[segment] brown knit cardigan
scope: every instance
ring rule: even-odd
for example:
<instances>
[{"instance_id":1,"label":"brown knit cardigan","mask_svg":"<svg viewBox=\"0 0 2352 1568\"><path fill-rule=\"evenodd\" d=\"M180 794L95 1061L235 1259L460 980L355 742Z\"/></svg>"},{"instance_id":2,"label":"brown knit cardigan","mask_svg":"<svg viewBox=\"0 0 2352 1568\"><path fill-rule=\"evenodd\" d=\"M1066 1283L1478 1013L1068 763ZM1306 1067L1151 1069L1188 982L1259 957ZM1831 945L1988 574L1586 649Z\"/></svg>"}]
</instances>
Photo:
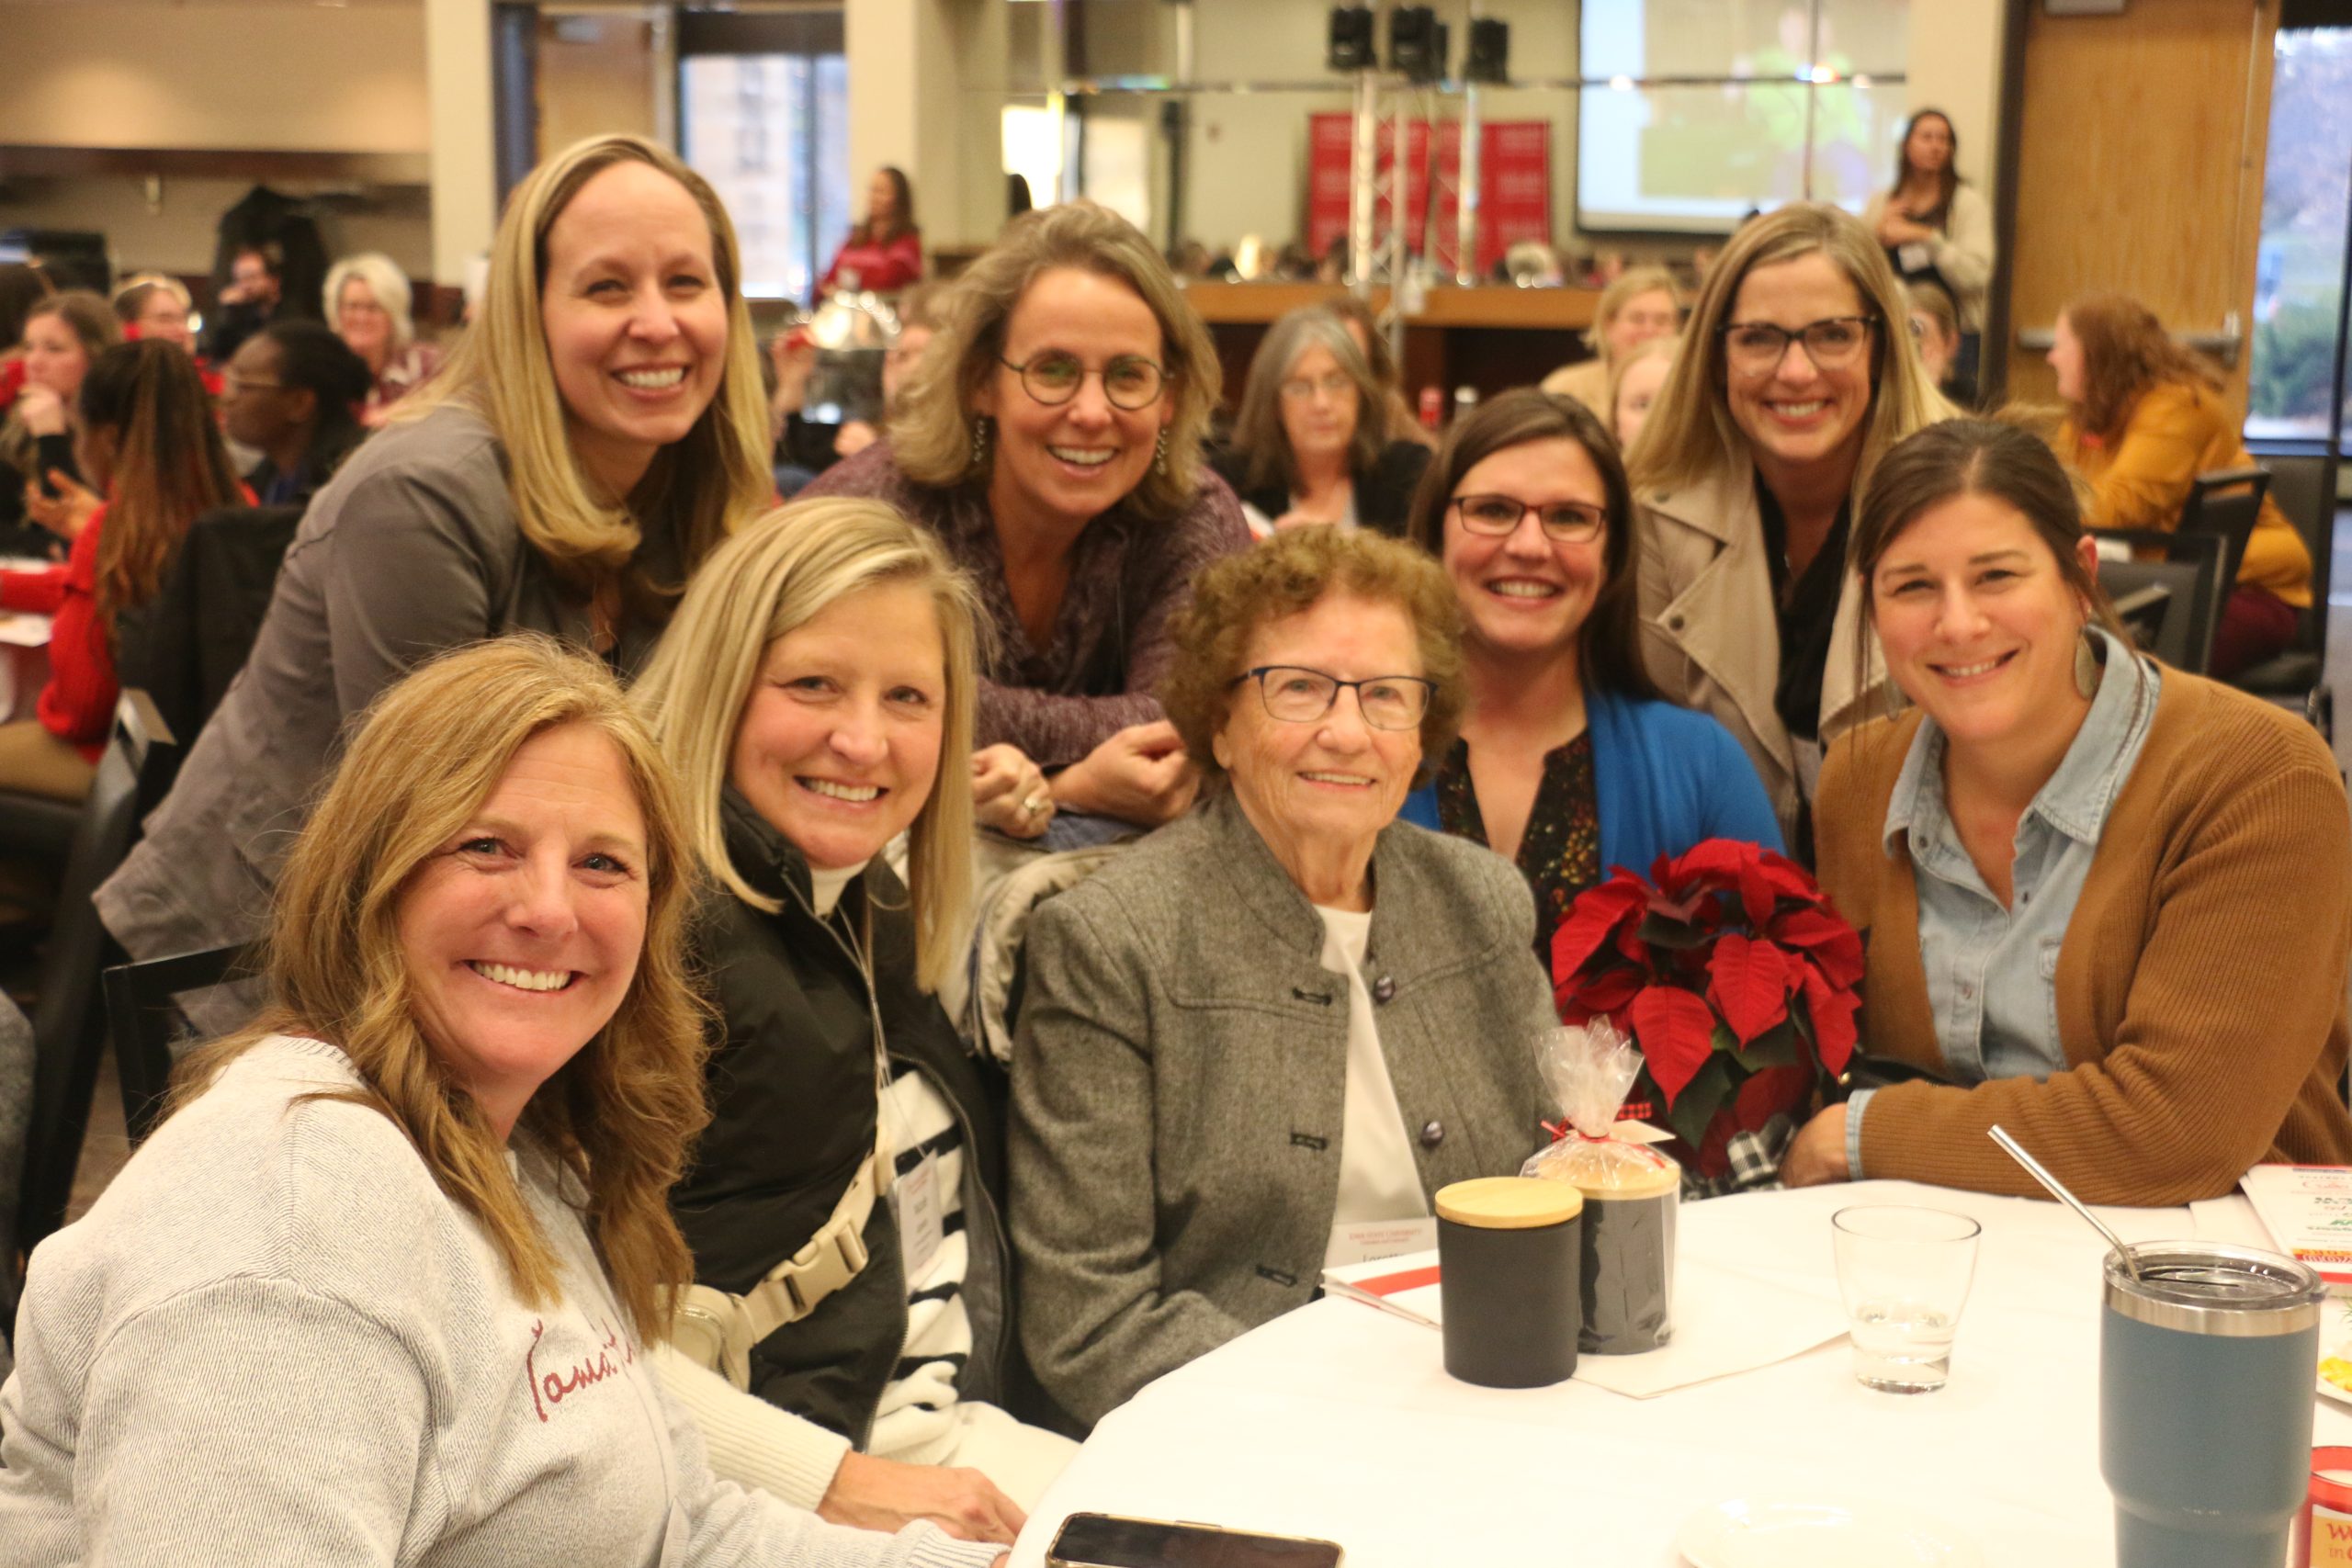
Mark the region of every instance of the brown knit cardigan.
<instances>
[{"instance_id":1,"label":"brown knit cardigan","mask_svg":"<svg viewBox=\"0 0 2352 1568\"><path fill-rule=\"evenodd\" d=\"M2352 1122L2337 1087L2346 1061L2346 952L2352 949L2352 818L2332 754L2310 726L2268 704L2169 668L2144 748L2115 801L2060 951L2055 984L2059 1032L2069 1067L2041 1082L2013 1077L1965 1089L1911 1082L1875 1093L1864 1112L1860 1162L1865 1175L2039 1198L2041 1191L1986 1136L1998 1122L2086 1201L2159 1207L2222 1195L2256 1162L2352 1163ZM1850 732L1831 751L1815 808L1821 881L1842 912L1869 936L1860 1025L1864 1049L1942 1071L1920 953L1913 865L1906 852L1886 853L1883 833L1890 795L1920 719L1917 710Z\"/></svg>"}]
</instances>

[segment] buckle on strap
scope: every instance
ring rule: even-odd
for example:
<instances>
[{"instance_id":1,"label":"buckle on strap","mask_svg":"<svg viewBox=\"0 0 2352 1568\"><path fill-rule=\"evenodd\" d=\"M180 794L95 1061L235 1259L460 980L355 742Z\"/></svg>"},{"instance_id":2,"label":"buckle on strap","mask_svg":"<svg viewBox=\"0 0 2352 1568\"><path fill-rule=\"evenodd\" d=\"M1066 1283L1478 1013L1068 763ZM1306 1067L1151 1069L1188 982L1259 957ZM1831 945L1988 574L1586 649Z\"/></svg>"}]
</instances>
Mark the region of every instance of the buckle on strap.
<instances>
[{"instance_id":1,"label":"buckle on strap","mask_svg":"<svg viewBox=\"0 0 2352 1568\"><path fill-rule=\"evenodd\" d=\"M787 1271L780 1270L778 1280L791 1298L794 1322L809 1315L828 1297L858 1275L870 1260L861 1227L843 1223L850 1216L838 1215L790 1260Z\"/></svg>"}]
</instances>

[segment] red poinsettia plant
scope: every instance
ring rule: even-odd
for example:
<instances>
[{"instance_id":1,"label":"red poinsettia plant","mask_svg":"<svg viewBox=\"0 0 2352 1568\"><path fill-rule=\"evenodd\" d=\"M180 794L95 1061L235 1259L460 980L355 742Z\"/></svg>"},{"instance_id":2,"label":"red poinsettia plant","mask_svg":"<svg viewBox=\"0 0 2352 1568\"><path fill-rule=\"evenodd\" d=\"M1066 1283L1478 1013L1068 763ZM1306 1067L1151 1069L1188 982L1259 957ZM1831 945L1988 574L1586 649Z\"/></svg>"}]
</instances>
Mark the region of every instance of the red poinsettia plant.
<instances>
[{"instance_id":1,"label":"red poinsettia plant","mask_svg":"<svg viewBox=\"0 0 2352 1568\"><path fill-rule=\"evenodd\" d=\"M1776 1113L1803 1119L1822 1079L1842 1074L1856 1044L1857 987L1863 972L1862 941L1801 865L1753 843L1713 838L1676 857L1659 857L1648 881L1624 870L1579 896L1554 936L1555 998L1562 1022L1574 1025L1602 1015L1640 1047L1646 1063L1634 1098L1663 1103L1665 1120L1702 1179L1724 1175L1729 1141L1737 1132L1760 1130Z\"/></svg>"}]
</instances>

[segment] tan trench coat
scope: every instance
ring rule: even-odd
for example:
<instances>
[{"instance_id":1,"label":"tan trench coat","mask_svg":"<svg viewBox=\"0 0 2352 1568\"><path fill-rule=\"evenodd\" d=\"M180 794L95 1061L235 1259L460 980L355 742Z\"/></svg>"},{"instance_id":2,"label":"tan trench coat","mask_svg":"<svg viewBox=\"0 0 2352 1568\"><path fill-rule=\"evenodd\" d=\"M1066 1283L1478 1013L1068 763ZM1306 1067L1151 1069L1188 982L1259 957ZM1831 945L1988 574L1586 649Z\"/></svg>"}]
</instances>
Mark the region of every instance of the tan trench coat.
<instances>
[{"instance_id":1,"label":"tan trench coat","mask_svg":"<svg viewBox=\"0 0 2352 1568\"><path fill-rule=\"evenodd\" d=\"M1818 773L1818 752L1804 762L1773 704L1779 671L1779 635L1769 566L1751 469L1744 465L1673 491L1652 492L1636 500L1642 653L1647 670L1667 698L1712 715L1731 730L1755 764L1792 844L1801 807ZM1860 580L1849 568L1836 615L1821 706L1821 746L1866 719L1892 713L1899 701L1874 638L1858 680L1857 649L1861 639Z\"/></svg>"}]
</instances>

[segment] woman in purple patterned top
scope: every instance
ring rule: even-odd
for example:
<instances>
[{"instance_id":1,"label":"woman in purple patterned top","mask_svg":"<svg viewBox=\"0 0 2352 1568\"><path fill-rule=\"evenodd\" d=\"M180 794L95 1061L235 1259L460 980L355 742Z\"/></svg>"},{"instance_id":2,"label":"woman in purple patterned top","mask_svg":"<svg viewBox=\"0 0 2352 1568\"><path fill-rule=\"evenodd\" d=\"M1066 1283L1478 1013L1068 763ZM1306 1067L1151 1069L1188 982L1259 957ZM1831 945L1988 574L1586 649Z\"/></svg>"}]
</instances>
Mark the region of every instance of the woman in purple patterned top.
<instances>
[{"instance_id":1,"label":"woman in purple patterned top","mask_svg":"<svg viewBox=\"0 0 2352 1568\"><path fill-rule=\"evenodd\" d=\"M1201 444L1221 388L1218 363L1206 332L1145 236L1110 210L1082 200L1025 214L959 279L944 306L945 321L917 369L887 439L827 472L804 493L873 496L935 532L976 581L996 634L981 683L974 761L976 802L982 823L1024 837L1041 833L1057 807L1152 827L1182 813L1197 776L1153 694L1172 661L1166 622L1200 568L1250 543L1237 498L1202 462Z\"/></svg>"}]
</instances>

